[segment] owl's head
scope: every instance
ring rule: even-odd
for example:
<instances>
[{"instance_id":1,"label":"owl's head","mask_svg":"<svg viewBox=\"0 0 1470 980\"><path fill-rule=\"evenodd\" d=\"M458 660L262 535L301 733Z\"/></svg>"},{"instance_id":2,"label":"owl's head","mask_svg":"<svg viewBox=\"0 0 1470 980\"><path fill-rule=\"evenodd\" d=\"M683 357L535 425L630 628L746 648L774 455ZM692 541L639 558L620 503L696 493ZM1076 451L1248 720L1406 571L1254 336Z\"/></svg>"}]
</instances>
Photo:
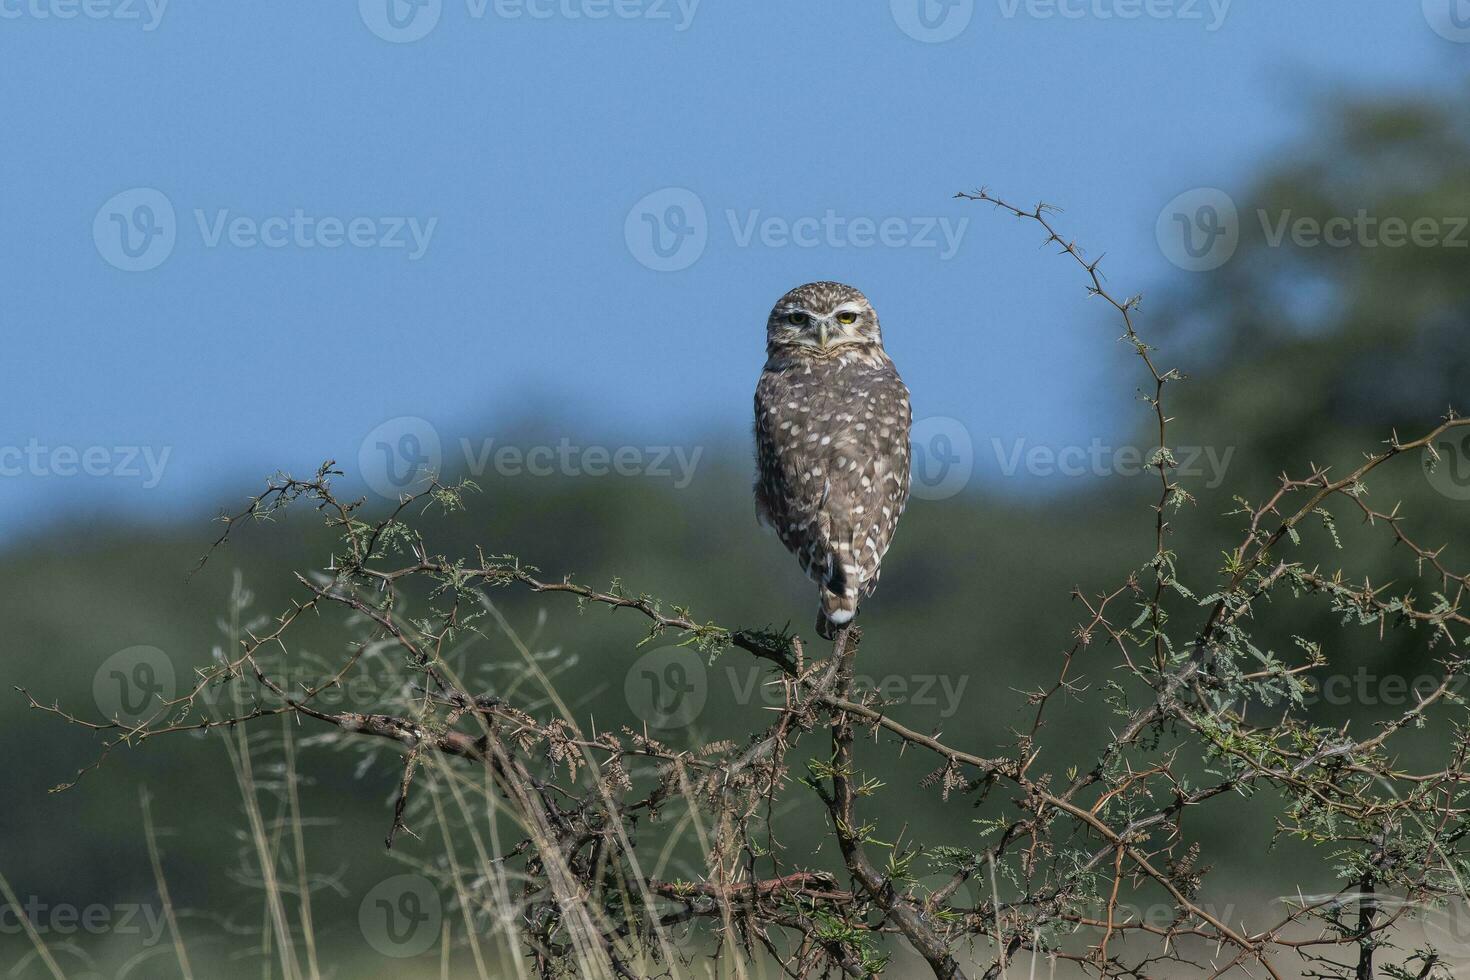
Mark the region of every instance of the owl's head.
<instances>
[{"instance_id":1,"label":"owl's head","mask_svg":"<svg viewBox=\"0 0 1470 980\"><path fill-rule=\"evenodd\" d=\"M858 350L883 346L877 314L864 294L852 286L834 282L814 282L792 289L777 302L768 319L768 350L773 353L780 349L798 355L826 357L840 350Z\"/></svg>"}]
</instances>

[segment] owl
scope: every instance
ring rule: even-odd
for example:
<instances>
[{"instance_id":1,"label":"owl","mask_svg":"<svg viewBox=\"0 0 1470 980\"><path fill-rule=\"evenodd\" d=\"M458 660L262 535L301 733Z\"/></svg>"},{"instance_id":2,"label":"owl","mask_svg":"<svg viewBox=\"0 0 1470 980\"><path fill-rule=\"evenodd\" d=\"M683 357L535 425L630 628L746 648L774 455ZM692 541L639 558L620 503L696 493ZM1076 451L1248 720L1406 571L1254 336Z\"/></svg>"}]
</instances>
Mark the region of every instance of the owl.
<instances>
[{"instance_id":1,"label":"owl","mask_svg":"<svg viewBox=\"0 0 1470 980\"><path fill-rule=\"evenodd\" d=\"M755 433L758 473L754 488L757 518L771 527L818 588L817 633L828 639L856 617L859 603L876 589L880 568L909 495L911 410L908 391L883 346L878 318L867 298L858 289L836 282L816 282L794 288L777 302L767 322L767 360L755 393Z\"/></svg>"}]
</instances>

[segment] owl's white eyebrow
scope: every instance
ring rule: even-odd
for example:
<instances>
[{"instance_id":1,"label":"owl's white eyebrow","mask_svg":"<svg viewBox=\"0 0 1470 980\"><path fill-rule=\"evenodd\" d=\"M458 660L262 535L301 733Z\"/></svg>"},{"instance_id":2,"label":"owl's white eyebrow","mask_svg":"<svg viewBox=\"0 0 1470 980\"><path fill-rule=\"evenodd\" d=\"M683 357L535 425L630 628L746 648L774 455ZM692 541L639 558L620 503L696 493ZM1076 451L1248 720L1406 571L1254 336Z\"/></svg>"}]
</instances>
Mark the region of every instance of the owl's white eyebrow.
<instances>
[{"instance_id":1,"label":"owl's white eyebrow","mask_svg":"<svg viewBox=\"0 0 1470 980\"><path fill-rule=\"evenodd\" d=\"M864 308L860 305L851 303L845 303L835 309L825 317L803 307L789 307L784 310L783 315L802 314L818 319L830 318L845 312L860 314Z\"/></svg>"}]
</instances>

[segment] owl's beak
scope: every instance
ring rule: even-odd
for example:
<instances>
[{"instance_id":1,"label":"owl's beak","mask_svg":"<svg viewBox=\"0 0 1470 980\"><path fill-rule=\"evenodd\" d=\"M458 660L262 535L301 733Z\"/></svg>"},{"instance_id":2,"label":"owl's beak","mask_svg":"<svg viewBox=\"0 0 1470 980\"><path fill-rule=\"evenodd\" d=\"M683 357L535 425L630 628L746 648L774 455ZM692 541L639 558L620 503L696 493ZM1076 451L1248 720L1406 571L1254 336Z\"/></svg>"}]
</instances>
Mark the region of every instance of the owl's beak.
<instances>
[{"instance_id":1,"label":"owl's beak","mask_svg":"<svg viewBox=\"0 0 1470 980\"><path fill-rule=\"evenodd\" d=\"M819 344L822 348L826 348L828 344L830 329L830 325L825 319L819 322Z\"/></svg>"}]
</instances>

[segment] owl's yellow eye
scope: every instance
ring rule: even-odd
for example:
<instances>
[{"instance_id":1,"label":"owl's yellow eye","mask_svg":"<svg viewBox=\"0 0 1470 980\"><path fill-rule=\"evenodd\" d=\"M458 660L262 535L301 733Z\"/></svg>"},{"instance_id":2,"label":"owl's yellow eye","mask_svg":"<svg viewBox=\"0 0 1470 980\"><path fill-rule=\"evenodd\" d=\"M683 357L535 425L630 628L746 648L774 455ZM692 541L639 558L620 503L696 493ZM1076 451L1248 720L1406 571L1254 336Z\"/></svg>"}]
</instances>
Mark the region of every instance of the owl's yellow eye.
<instances>
[{"instance_id":1,"label":"owl's yellow eye","mask_svg":"<svg viewBox=\"0 0 1470 980\"><path fill-rule=\"evenodd\" d=\"M804 326L809 320L809 316L804 313L796 312L788 315L787 319L790 324L794 326Z\"/></svg>"},{"instance_id":2,"label":"owl's yellow eye","mask_svg":"<svg viewBox=\"0 0 1470 980\"><path fill-rule=\"evenodd\" d=\"M855 323L857 319L857 314L850 311L843 311L838 314L837 318L839 322L845 325L849 325Z\"/></svg>"}]
</instances>

